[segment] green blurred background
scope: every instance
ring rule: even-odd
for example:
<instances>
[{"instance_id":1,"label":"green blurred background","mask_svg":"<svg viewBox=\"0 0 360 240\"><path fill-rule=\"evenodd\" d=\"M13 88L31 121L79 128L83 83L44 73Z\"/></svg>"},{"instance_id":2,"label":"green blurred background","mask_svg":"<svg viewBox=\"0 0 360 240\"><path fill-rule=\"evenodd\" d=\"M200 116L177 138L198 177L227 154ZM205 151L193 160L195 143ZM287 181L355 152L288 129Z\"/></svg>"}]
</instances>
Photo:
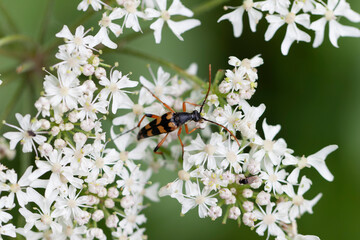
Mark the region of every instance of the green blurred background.
<instances>
[{"instance_id":1,"label":"green blurred background","mask_svg":"<svg viewBox=\"0 0 360 240\"><path fill-rule=\"evenodd\" d=\"M249 29L247 15L244 19L244 32L240 38L234 38L231 24L226 21L216 24L217 19L225 13L221 6L196 17L201 20L202 26L183 34L184 42L179 41L166 27L163 31L163 37L160 45L155 45L152 33L143 35L131 42L128 46L162 58L185 68L192 62L197 62L199 66L199 76L206 80L208 64L212 64L213 69L228 68L227 61L229 56L236 56L240 58L250 58L257 54L262 54L265 64L259 68L258 90L251 101L253 106L264 102L267 108L264 114L269 124L279 124L283 127L278 136L284 138L290 148L294 149L296 155L309 155L330 144L339 144L339 149L328 157L326 163L336 179L331 183L326 181L313 169L307 169L303 172L313 180L313 188L305 195L308 199L312 198L319 192L324 193L321 201L315 206L313 215L305 214L298 222L300 233L317 235L322 239L360 239L360 173L360 40L351 38L339 38L340 49L335 48L329 43L327 31L324 43L317 49L312 48L311 44L299 43L292 46L288 56L281 56L280 46L285 34L285 28L280 29L269 43L263 40L267 25L263 18L254 34ZM77 4L81 1L15 0L0 0L0 33L2 37L7 34L21 33L34 39L38 54L46 46L54 44L54 35L66 24L70 26L86 14L76 11ZM180 217L180 206L175 199L165 198L159 203L154 203L146 211L148 222L146 223L147 233L150 239L205 239L209 240L222 239L256 239L257 235L244 226L238 228L235 222L230 221L224 226L220 221L202 220L197 217L197 210L190 211L186 216ZM17 43L0 48L0 72L2 81L10 81L0 88L0 117L10 122L15 122L13 115L17 112L34 114L33 103L39 96L43 73L32 71L16 74L14 69L23 63L31 63L35 57L40 65L47 67L55 63L53 56L55 52L50 52L50 58L39 59L31 44ZM107 62L119 62L119 69L125 72L133 72L132 78L137 80L140 75L148 76L147 62L155 69L157 64L119 53L105 54ZM32 155L21 155L12 162L6 164L15 166L21 172ZM164 184L176 177L175 173L163 171L154 178ZM19 61L10 56L5 56L7 51L14 50L31 57ZM94 15L85 22L86 27L95 26L98 15ZM348 0L353 10L360 12L360 1ZM194 1L188 0L183 3L190 8L208 1ZM8 27L5 12L14 20L13 27ZM342 19L342 24L350 24L346 19ZM359 24L351 24L359 28Z\"/></svg>"}]
</instances>

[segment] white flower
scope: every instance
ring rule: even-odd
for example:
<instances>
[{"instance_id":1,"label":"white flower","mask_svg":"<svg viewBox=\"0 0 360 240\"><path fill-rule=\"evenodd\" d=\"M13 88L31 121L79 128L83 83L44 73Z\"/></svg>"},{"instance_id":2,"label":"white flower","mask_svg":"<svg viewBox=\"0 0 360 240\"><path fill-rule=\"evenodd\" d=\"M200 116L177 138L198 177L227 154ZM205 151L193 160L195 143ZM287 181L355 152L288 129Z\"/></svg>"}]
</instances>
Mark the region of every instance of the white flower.
<instances>
[{"instance_id":1,"label":"white flower","mask_svg":"<svg viewBox=\"0 0 360 240\"><path fill-rule=\"evenodd\" d=\"M200 218L204 218L208 215L209 207L207 206L215 206L217 202L217 198L213 198L213 195L209 195L211 191L209 188L204 188L201 192L199 184L197 184L196 189L197 190L195 194L191 196L192 195L185 195L184 198L181 203L182 204L182 208L181 213L183 214L187 213L190 209L194 208L199 205L198 213Z\"/></svg>"},{"instance_id":2,"label":"white flower","mask_svg":"<svg viewBox=\"0 0 360 240\"><path fill-rule=\"evenodd\" d=\"M218 152L220 156L225 158L223 159L221 163L221 167L225 170L227 170L230 165L230 171L234 170L235 173L238 173L242 171L242 167L241 167L245 160L250 156L246 153L242 153L244 149L244 148L240 149L236 141L230 142L230 137L225 148L219 148Z\"/></svg>"},{"instance_id":3,"label":"white flower","mask_svg":"<svg viewBox=\"0 0 360 240\"><path fill-rule=\"evenodd\" d=\"M269 11L270 14L272 14L275 12L276 12L280 13L285 11L289 8L290 2L289 0L264 0L266 1L256 2L256 7L261 8L262 11Z\"/></svg>"},{"instance_id":4,"label":"white flower","mask_svg":"<svg viewBox=\"0 0 360 240\"><path fill-rule=\"evenodd\" d=\"M351 9L349 4L344 0L328 0L328 4L324 6L324 5L316 2L316 8L312 12L312 14L317 15L322 15L323 17L314 22L310 25L310 29L315 30L315 37L313 45L314 48L320 46L323 41L326 24L329 21L329 35L330 41L334 47L339 47L337 42L339 37L345 37L343 36L352 37L360 37L360 31L358 28L342 25L337 21L343 16L353 22L360 22L360 15L352 10Z\"/></svg>"},{"instance_id":5,"label":"white flower","mask_svg":"<svg viewBox=\"0 0 360 240\"><path fill-rule=\"evenodd\" d=\"M36 191L31 188L27 188L27 194L30 202L34 202L39 208L37 210L38 213L34 213L25 208L20 208L19 210L20 214L24 217L26 221L25 230L27 231L31 229L35 225L38 230L42 231L46 230L50 228L54 234L62 232L62 226L55 220L60 216L58 212L52 211L52 207L54 200L58 197L57 194L51 194L46 198L41 195Z\"/></svg>"},{"instance_id":6,"label":"white flower","mask_svg":"<svg viewBox=\"0 0 360 240\"><path fill-rule=\"evenodd\" d=\"M187 151L199 151L189 157L188 161L196 165L206 166L205 165L206 162L207 164L207 169L214 169L217 167L217 163L215 159L216 154L219 154L219 149L224 146L221 146L221 144L222 136L217 133L213 133L210 140L209 144L205 144L202 139L199 133L196 138L196 139L191 141L191 145L185 147L184 150Z\"/></svg>"},{"instance_id":7,"label":"white flower","mask_svg":"<svg viewBox=\"0 0 360 240\"><path fill-rule=\"evenodd\" d=\"M97 113L107 114L107 108L109 104L106 100L98 97L99 95L94 98L92 94L88 95L85 95L81 97L78 101L81 106L78 110L79 110L77 117L82 121L82 120L90 118L91 120L95 120L99 117L97 117Z\"/></svg>"},{"instance_id":8,"label":"white flower","mask_svg":"<svg viewBox=\"0 0 360 240\"><path fill-rule=\"evenodd\" d=\"M16 229L14 225L10 223L11 224L8 224L0 226L0 235L4 235L9 236L13 238L17 237L16 236Z\"/></svg>"},{"instance_id":9,"label":"white flower","mask_svg":"<svg viewBox=\"0 0 360 240\"><path fill-rule=\"evenodd\" d=\"M145 14L142 12L137 10L137 9L141 2L139 1L141 0L124 0L124 1L123 5L125 10L124 13L125 17L124 18L124 24L126 28L131 28L136 32L142 31L139 23L138 17L143 18L145 18Z\"/></svg>"},{"instance_id":10,"label":"white flower","mask_svg":"<svg viewBox=\"0 0 360 240\"><path fill-rule=\"evenodd\" d=\"M104 12L102 18L99 22L99 24L101 27L99 31L95 36L96 42L101 43L106 46L113 49L117 48L117 45L112 41L110 39L108 35L108 27L117 37L122 33L122 29L121 26L112 22L114 20L122 18L125 14L125 11L119 8L115 8L108 16L106 12Z\"/></svg>"},{"instance_id":11,"label":"white flower","mask_svg":"<svg viewBox=\"0 0 360 240\"><path fill-rule=\"evenodd\" d=\"M68 181L73 186L77 188L82 188L82 180L78 178L74 177L74 173L70 166L68 166L70 159L66 157L63 157L62 151L53 150L48 156L44 156L48 161L36 160L35 163L38 168L31 174L27 177L32 181L39 178L39 177L48 172L51 172L47 185L44 187L46 188L45 193L45 197L49 197L56 189L66 185Z\"/></svg>"},{"instance_id":12,"label":"white flower","mask_svg":"<svg viewBox=\"0 0 360 240\"><path fill-rule=\"evenodd\" d=\"M240 37L242 33L243 27L243 22L242 17L245 10L248 14L250 27L252 32L256 32L256 27L259 21L262 17L262 13L259 11L255 9L256 5L257 4L252 1L254 0L244 0L242 5L241 6L236 8L234 7L226 7L229 8L235 8L235 10L229 13L222 16L217 22L219 22L226 19L230 21L231 22L233 26L234 36L236 37Z\"/></svg>"},{"instance_id":13,"label":"white flower","mask_svg":"<svg viewBox=\"0 0 360 240\"><path fill-rule=\"evenodd\" d=\"M19 123L21 128L18 127L10 124L5 123L7 125L14 128L18 130L20 132L8 132L3 135L6 138L10 140L10 149L15 149L15 148L19 141L23 146L22 150L24 153L27 152L32 152L32 149L34 149L37 155L36 145L35 147L34 141L35 142L40 145L44 143L46 141L46 137L45 137L39 134L43 133L38 131L41 126L41 122L40 121L36 121L33 123L31 123L30 118L31 118L29 114L22 116L21 114L17 113L15 115L17 120Z\"/></svg>"},{"instance_id":14,"label":"white flower","mask_svg":"<svg viewBox=\"0 0 360 240\"><path fill-rule=\"evenodd\" d=\"M90 36L85 36L90 30L90 29L85 32L83 27L82 25L76 28L75 34L73 36L72 34L67 26L68 25L64 25L61 31L55 35L56 37L60 38L64 38L66 43L67 49L70 53L73 53L73 51L77 51L81 55L87 54L87 49L92 48L94 45L94 37L89 35Z\"/></svg>"},{"instance_id":15,"label":"white flower","mask_svg":"<svg viewBox=\"0 0 360 240\"><path fill-rule=\"evenodd\" d=\"M86 196L79 196L81 192L76 193L76 189L72 186L70 186L67 192L66 196L60 197L56 199L55 206L54 214L56 214L60 215L66 219L64 220L70 220L75 218L79 216L83 210L82 211L80 207L84 207L85 208L87 207L88 197Z\"/></svg>"},{"instance_id":16,"label":"white flower","mask_svg":"<svg viewBox=\"0 0 360 240\"><path fill-rule=\"evenodd\" d=\"M285 178L287 174L287 173L284 168L279 171L279 169L280 165L278 165L274 171L273 167L268 165L265 165L267 171L265 172L266 171L261 172L260 177L265 180L265 185L264 189L269 192L272 190L275 195L278 194L282 194L283 192L282 186L280 182L285 183Z\"/></svg>"},{"instance_id":17,"label":"white flower","mask_svg":"<svg viewBox=\"0 0 360 240\"><path fill-rule=\"evenodd\" d=\"M130 93L122 88L131 88L137 86L138 83L129 79L127 75L122 75L122 73L115 69L110 76L110 81L107 77L103 76L99 82L99 84L105 87L100 91L101 98L107 99L110 94L109 102L112 100L112 113L116 113L117 109L123 108L127 109L131 108L132 102L126 93Z\"/></svg>"},{"instance_id":18,"label":"white flower","mask_svg":"<svg viewBox=\"0 0 360 240\"><path fill-rule=\"evenodd\" d=\"M168 96L166 96L172 94L171 90L172 90L170 86L167 86L171 79L170 78L170 74L162 69L162 67L159 67L157 72L157 76L156 78L152 71L149 67L149 70L154 83L152 83L142 76L140 76L140 81L142 85L146 87L152 92L161 100L171 106L173 102L174 101L172 97ZM146 92L143 96L145 104L146 103L151 103L155 101L155 99L147 90Z\"/></svg>"},{"instance_id":19,"label":"white flower","mask_svg":"<svg viewBox=\"0 0 360 240\"><path fill-rule=\"evenodd\" d=\"M52 67L58 68L58 72L62 72L65 74L74 74L77 76L81 74L81 69L86 63L87 65L87 60L90 54L82 55L80 53L76 52L70 52L67 47L59 47L59 52L54 56L57 58L64 61L59 62ZM91 53L91 50L90 52L87 53Z\"/></svg>"},{"instance_id":20,"label":"white flower","mask_svg":"<svg viewBox=\"0 0 360 240\"><path fill-rule=\"evenodd\" d=\"M283 187L284 192L291 198L292 204L290 208L289 215L290 220L294 222L295 218L299 217L306 212L313 213L312 211L312 207L317 203L322 196L321 192L313 199L312 200L308 200L304 199L303 194L304 194L310 189L311 181L304 176L303 176L300 183L297 194L295 194L294 187L290 184L288 184L284 186Z\"/></svg>"},{"instance_id":21,"label":"white flower","mask_svg":"<svg viewBox=\"0 0 360 240\"><path fill-rule=\"evenodd\" d=\"M241 108L244 113L244 118L236 122L235 126L236 130L241 131L242 136L249 139L253 139L256 135L257 131L256 126L256 124L261 115L263 114L265 110L265 105L261 103L258 107L250 106L245 100L241 100L239 104Z\"/></svg>"},{"instance_id":22,"label":"white flower","mask_svg":"<svg viewBox=\"0 0 360 240\"><path fill-rule=\"evenodd\" d=\"M300 170L306 167L314 167L320 174L323 177L328 181L333 181L334 177L329 170L326 165L325 160L328 154L329 154L337 149L339 147L336 145L330 145L311 155L307 157L304 156L300 158L293 157L292 155L288 154L285 155L285 159L283 160L283 164L286 165L295 165L297 166L288 177L288 181L291 183L297 183L297 181L299 174Z\"/></svg>"},{"instance_id":23,"label":"white flower","mask_svg":"<svg viewBox=\"0 0 360 240\"><path fill-rule=\"evenodd\" d=\"M123 215L119 214L124 218L120 221L119 226L123 229L125 233L130 234L134 233L134 229L138 229L138 225L140 225L146 222L146 218L143 214L139 214L141 209L137 206L133 206L135 207L124 209L125 215Z\"/></svg>"},{"instance_id":24,"label":"white flower","mask_svg":"<svg viewBox=\"0 0 360 240\"><path fill-rule=\"evenodd\" d=\"M10 184L0 186L0 190L3 191L8 191L11 193L7 196L7 200L6 200L8 209L14 207L12 206L14 202L14 198L15 194L20 206L23 207L27 204L28 200L27 194L25 193L24 189L29 186L31 182L28 178L32 171L33 166L29 166L26 170L22 176L18 181L18 176L15 172L14 170L8 170L6 175L8 180L9 180Z\"/></svg>"},{"instance_id":25,"label":"white flower","mask_svg":"<svg viewBox=\"0 0 360 240\"><path fill-rule=\"evenodd\" d=\"M287 27L286 34L281 46L281 51L283 55L287 55L292 43L296 40L297 42L300 41L310 42L311 38L307 33L301 30L297 27L296 23L301 25L306 28L309 28L310 24L310 16L307 14L301 14L295 15L301 10L302 4L297 4L293 3L292 7L290 12L287 10L275 15L268 15L266 18L270 24L265 34L265 40L268 41L273 37L275 33L280 27L286 23Z\"/></svg>"},{"instance_id":26,"label":"white flower","mask_svg":"<svg viewBox=\"0 0 360 240\"><path fill-rule=\"evenodd\" d=\"M287 214L283 214L288 210L289 207L287 203L282 202L278 204L278 205L274 211L272 211L272 208L276 205L273 203L271 203L266 206L266 211L265 211L259 206L260 212L259 210L255 210L254 212L256 220L257 219L261 221L255 225L256 231L260 236L263 236L266 229L268 229L267 239L268 239L270 235L275 236L281 236L285 237L284 233L278 225L276 224L280 222L289 223L291 222L288 219Z\"/></svg>"},{"instance_id":27,"label":"white flower","mask_svg":"<svg viewBox=\"0 0 360 240\"><path fill-rule=\"evenodd\" d=\"M78 10L86 11L88 8L90 4L94 10L97 11L101 9L101 5L107 5L100 0L82 0L82 2L80 2L77 8L77 10Z\"/></svg>"},{"instance_id":28,"label":"white flower","mask_svg":"<svg viewBox=\"0 0 360 240\"><path fill-rule=\"evenodd\" d=\"M279 165L281 160L281 156L286 152L292 152L292 150L288 149L287 150L287 145L284 139L273 140L276 135L280 130L281 126L279 125L273 126L269 125L266 123L266 119L264 119L262 127L263 127L264 134L265 136L265 140L262 139L258 136L255 137L254 143L260 146L262 148L255 153L254 152L253 158L257 160L257 161L261 161L265 158L263 157L268 157L271 161L273 165Z\"/></svg>"},{"instance_id":29,"label":"white flower","mask_svg":"<svg viewBox=\"0 0 360 240\"><path fill-rule=\"evenodd\" d=\"M236 107L233 111L230 105L225 105L223 113L220 116L216 117L216 121L226 127L231 131L235 131L235 125L238 120L242 119L243 116L241 112L236 110L238 109Z\"/></svg>"},{"instance_id":30,"label":"white flower","mask_svg":"<svg viewBox=\"0 0 360 240\"><path fill-rule=\"evenodd\" d=\"M78 99L82 94L82 88L79 84L79 80L77 79L75 74L66 74L58 70L58 78L52 75L45 76L45 80L43 84L45 92L45 96L49 98L51 104L54 108L62 104L62 106L70 110L76 108L77 108L77 103Z\"/></svg>"},{"instance_id":31,"label":"white flower","mask_svg":"<svg viewBox=\"0 0 360 240\"><path fill-rule=\"evenodd\" d=\"M147 17L152 18L159 18L155 22L150 25L150 29L154 29L154 35L156 43L161 43L161 36L162 28L165 22L166 22L171 30L179 39L183 41L181 34L201 24L199 20L195 19L189 19L181 21L176 22L171 20L171 16L176 15L180 15L188 17L192 17L193 13L190 9L186 8L179 0L174 0L168 10L166 10L167 0L155 0L160 10L157 10L149 8L145 10Z\"/></svg>"}]
</instances>

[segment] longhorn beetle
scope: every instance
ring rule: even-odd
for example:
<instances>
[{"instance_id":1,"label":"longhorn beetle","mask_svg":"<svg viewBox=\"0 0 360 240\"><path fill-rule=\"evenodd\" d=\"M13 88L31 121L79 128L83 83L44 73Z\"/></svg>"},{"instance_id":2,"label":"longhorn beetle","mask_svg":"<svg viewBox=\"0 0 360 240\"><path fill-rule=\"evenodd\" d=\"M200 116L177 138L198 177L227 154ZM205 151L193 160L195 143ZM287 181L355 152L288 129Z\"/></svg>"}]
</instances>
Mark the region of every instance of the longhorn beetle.
<instances>
[{"instance_id":1,"label":"longhorn beetle","mask_svg":"<svg viewBox=\"0 0 360 240\"><path fill-rule=\"evenodd\" d=\"M153 93L146 87L142 86L149 91L153 97L159 101L166 108L170 111L166 113L161 116L150 114L146 114L142 117L137 126L127 131L120 135L122 135L134 130L140 126L145 117L153 118L154 120L142 128L140 130L137 136L138 140L166 133L165 137L160 141L153 151L157 154L163 154L157 151L165 141L169 133L178 129L177 135L179 139L180 143L182 147L182 157L184 154L184 145L182 141L180 135L184 124L187 135L193 132L200 127L196 127L189 132L187 122L191 121L198 122L206 121L219 126L226 130L236 141L240 148L240 144L236 137L229 129L224 126L220 124L205 118L201 116L201 112L209 94L211 85L211 65L209 65L209 86L204 100L201 105L183 101L183 112L176 112L168 105L162 101ZM195 106L200 106L200 111L194 110L192 113L186 112L186 103Z\"/></svg>"}]
</instances>

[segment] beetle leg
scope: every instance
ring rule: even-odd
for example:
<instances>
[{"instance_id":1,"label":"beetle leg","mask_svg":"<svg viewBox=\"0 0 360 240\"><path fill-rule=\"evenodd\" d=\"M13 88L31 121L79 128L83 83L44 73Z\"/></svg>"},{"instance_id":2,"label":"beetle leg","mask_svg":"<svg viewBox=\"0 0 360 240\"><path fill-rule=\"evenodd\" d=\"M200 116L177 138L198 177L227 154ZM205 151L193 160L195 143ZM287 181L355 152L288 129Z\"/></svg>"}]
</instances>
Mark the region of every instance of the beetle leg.
<instances>
[{"instance_id":1,"label":"beetle leg","mask_svg":"<svg viewBox=\"0 0 360 240\"><path fill-rule=\"evenodd\" d=\"M169 133L168 132L165 136L158 144L154 149L155 150L153 150L155 154L164 154L161 152L157 152L158 148L159 149L166 139Z\"/></svg>"},{"instance_id":2,"label":"beetle leg","mask_svg":"<svg viewBox=\"0 0 360 240\"><path fill-rule=\"evenodd\" d=\"M198 127L196 127L189 132L188 126L189 125L185 124L185 130L187 134L190 134L196 130L200 128Z\"/></svg>"},{"instance_id":3,"label":"beetle leg","mask_svg":"<svg viewBox=\"0 0 360 240\"><path fill-rule=\"evenodd\" d=\"M183 112L186 112L186 104L189 104L195 106L201 106L201 105L189 102L185 101L183 103Z\"/></svg>"},{"instance_id":4,"label":"beetle leg","mask_svg":"<svg viewBox=\"0 0 360 240\"><path fill-rule=\"evenodd\" d=\"M155 94L150 91L150 89L149 89L145 86L143 84L143 87L149 91L152 96L158 100L158 101L164 105L164 107L165 107L172 112L175 113L175 111L168 105L159 99Z\"/></svg>"},{"instance_id":5,"label":"beetle leg","mask_svg":"<svg viewBox=\"0 0 360 240\"><path fill-rule=\"evenodd\" d=\"M180 135L182 130L182 126L180 126L177 134L178 137L182 148L182 160L184 156L184 145L181 139Z\"/></svg>"}]
</instances>

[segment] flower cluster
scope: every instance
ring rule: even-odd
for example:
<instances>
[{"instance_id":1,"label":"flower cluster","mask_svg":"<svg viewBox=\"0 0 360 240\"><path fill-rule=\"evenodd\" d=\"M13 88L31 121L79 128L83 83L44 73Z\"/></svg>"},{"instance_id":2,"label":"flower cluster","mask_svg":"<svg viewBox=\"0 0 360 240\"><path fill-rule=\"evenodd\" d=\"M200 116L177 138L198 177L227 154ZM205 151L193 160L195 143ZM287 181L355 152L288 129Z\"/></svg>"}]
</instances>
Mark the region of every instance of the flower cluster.
<instances>
[{"instance_id":1,"label":"flower cluster","mask_svg":"<svg viewBox=\"0 0 360 240\"><path fill-rule=\"evenodd\" d=\"M313 30L315 33L315 38L313 44L314 48L320 46L323 41L326 26L329 22L329 37L333 46L338 47L337 41L339 37L360 37L360 30L357 28L343 25L339 23L340 18L344 17L351 21L356 23L360 22L360 15L352 10L346 0L328 0L326 4L320 0L267 0L261 1L243 0L241 6L235 7L225 7L225 9L234 9L233 11L222 16L218 21L228 20L232 23L235 37L241 37L243 26L243 16L244 12L248 13L249 20L251 31L255 33L257 25L263 16L263 12L267 12L265 19L269 24L268 28L265 34L265 40L269 41L280 27L284 25L287 27L285 37L281 46L281 51L283 55L287 55L291 46L294 41L298 41L311 42L311 36L301 29ZM313 16L314 20L310 22L310 16Z\"/></svg>"},{"instance_id":2,"label":"flower cluster","mask_svg":"<svg viewBox=\"0 0 360 240\"><path fill-rule=\"evenodd\" d=\"M23 116L17 112L16 117L20 126L4 123L17 131L4 133L4 137L10 140L10 150L20 143L23 153L35 151L36 155L35 166L29 166L20 178L15 171L2 168L1 177L2 184L0 204L2 209L1 234L15 237L16 233L24 236L28 239L50 238L69 239L106 239L106 234L122 239L143 239L144 229L140 226L147 220L141 212L145 207L144 198L148 198L154 201L158 201L157 192L158 184L152 184L149 180L153 172L151 168L144 168L135 161L144 158L150 141L137 146L129 146L130 139L125 135L112 141L107 140L103 124L110 111L114 114L120 109L129 109L133 107L130 97L138 83L114 68L108 73L95 47L97 44L94 36L88 35L83 26L79 26L73 35L65 25L56 36L65 39L65 44L60 46L56 57L61 61L53 66L54 74L48 72L44 79L43 85L44 89L43 94L34 104L38 112L33 119L29 114ZM12 217L6 211L16 208L27 223L23 227L6 224ZM3 153L11 157L13 152L7 149L2 140L1 147ZM106 226L108 230L97 227L98 224Z\"/></svg>"},{"instance_id":3,"label":"flower cluster","mask_svg":"<svg viewBox=\"0 0 360 240\"><path fill-rule=\"evenodd\" d=\"M184 214L198 206L199 218L209 217L214 220L222 216L224 224L229 218L255 229L262 237L267 230L267 237L274 236L279 239L318 239L316 236L304 236L297 233L296 219L309 212L321 197L321 193L308 201L304 196L313 182L300 172L302 169L314 167L327 180L332 181L333 177L325 163L326 156L338 148L332 144L307 157L294 155L284 139L275 137L280 132L280 125L268 125L265 118L262 123L262 135L255 125L265 111L265 105L251 106L248 102L256 91L258 76L256 68L264 63L260 56L241 60L232 56L228 62L232 69L218 72L204 102L206 91L198 86L204 84L191 78L196 78L197 64L191 64L185 74L191 79L172 76L160 66L155 74L149 66L151 79L142 75L138 81L130 79L130 74L124 74L114 67L103 62L99 44L116 49L117 45L109 38L110 31L118 38L126 27L141 33L139 19L155 21L149 27L154 30L155 42L160 43L162 27L166 22L172 31L182 41L181 33L200 25L197 19L174 21L172 15L192 17L194 13L178 0L173 0L167 8L167 0L113 0L114 7L100 0L81 0L78 9L86 11L90 5L95 11L105 9L99 22L100 30L92 36L83 26L77 26L74 35L66 25L55 36L64 39L55 56L59 60L44 77L42 96L34 103L37 113L35 117L18 113L15 115L19 126L4 122L15 130L3 134L10 141L9 145L0 139L0 157L14 158L14 150L20 143L22 152L36 152L35 165L29 166L21 176L0 164L0 235L15 237L22 234L26 239L105 239L111 237L120 239L141 240L146 238L143 224L147 221L141 210L147 207L146 200L158 201L158 195L174 197L182 205L181 213ZM266 18L271 23L266 35L270 39L281 25L289 24L282 50L285 55L293 41L309 41L307 34L298 29L296 23L316 30L316 46L322 42L324 22L330 21L330 38L334 46L339 36L358 36L358 28L344 27L337 22L336 16L344 16L355 22L360 20L345 1L328 0L328 6L316 1L293 1L290 11L290 0L268 0L255 3L252 0L243 1L243 5L218 20L229 19L233 24L235 37L241 35L243 11L248 11L253 32L262 15L259 9L270 13ZM155 123L171 108L178 112L200 112L199 122L189 121L184 127L187 133L199 129L196 137L180 137L182 126L173 127L181 131L166 130L160 125L157 134L153 125L147 125L145 136L134 131L150 122L144 117L156 118ZM154 184L149 180L162 166L178 172L178 178L159 189L159 183ZM9 212L16 209L26 222L23 226L14 226ZM308 13L326 15L310 25ZM162 154L152 154L161 147ZM160 127L167 133L161 137ZM109 128L107 118L112 120Z\"/></svg>"},{"instance_id":4,"label":"flower cluster","mask_svg":"<svg viewBox=\"0 0 360 240\"><path fill-rule=\"evenodd\" d=\"M160 189L160 196L170 196L178 200L182 206L181 213L185 214L191 209L198 207L199 218L209 217L214 220L223 216L223 223L231 219L255 229L261 237L267 229L267 236L274 236L278 239L283 239L287 236L293 239L299 239L302 235L297 234L296 219L307 212L312 214L312 209L321 197L321 193L308 201L304 196L311 186L312 181L303 175L299 181L300 171L304 168L314 167L327 181L332 181L333 177L325 163L326 156L337 149L336 145L327 146L318 152L307 157L297 157L282 138L277 139L276 136L280 130L280 125L268 125L265 118L262 124L263 138L256 128L256 123L265 110L264 103L257 107L252 106L246 101L251 95L242 93L243 89L251 89L246 86L253 84L257 78L256 67L262 64L262 60L259 55L250 60L246 59L242 61L235 57L230 57L229 64L236 68L226 71L226 77L220 85L218 90L227 89L221 92L227 93L226 102L211 110L206 113L207 117L224 126L234 134L241 133L241 138L236 141L227 131L213 132L209 135L202 136L202 132L198 133L197 138L186 144L183 165L178 172L178 178ZM228 96L236 94L236 102L234 97ZM219 98L224 97L221 93Z\"/></svg>"},{"instance_id":5,"label":"flower cluster","mask_svg":"<svg viewBox=\"0 0 360 240\"><path fill-rule=\"evenodd\" d=\"M78 6L78 10L86 11L90 5L96 11L100 10L103 6L107 11L103 13L102 18L99 22L100 29L95 37L98 43L101 43L110 48L117 48L116 43L111 40L109 36L110 31L117 37L124 33L124 28L130 28L136 32L142 32L139 21L155 21L150 25L150 29L154 30L154 35L156 43L161 43L161 35L164 24L166 23L178 39L183 40L181 34L195 27L200 25L200 21L196 19L188 19L177 21L173 20L174 16L193 17L193 12L182 4L180 0L173 0L170 6L167 6L167 0L118 0L114 2L114 6L110 6L99 0L91 0L93 1L83 0Z\"/></svg>"}]
</instances>

